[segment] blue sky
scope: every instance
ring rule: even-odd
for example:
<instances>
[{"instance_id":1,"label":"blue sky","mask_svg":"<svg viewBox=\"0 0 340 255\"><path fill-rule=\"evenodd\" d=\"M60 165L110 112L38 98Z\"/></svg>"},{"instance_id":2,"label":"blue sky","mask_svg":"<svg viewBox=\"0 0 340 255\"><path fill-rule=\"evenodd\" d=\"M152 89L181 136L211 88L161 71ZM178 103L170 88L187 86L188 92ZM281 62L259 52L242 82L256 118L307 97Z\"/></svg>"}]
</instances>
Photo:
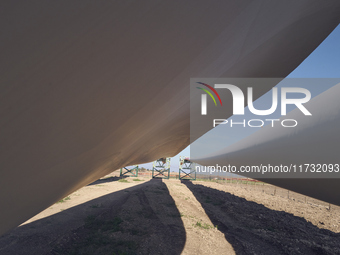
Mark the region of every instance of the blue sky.
<instances>
[{"instance_id":1,"label":"blue sky","mask_svg":"<svg viewBox=\"0 0 340 255\"><path fill-rule=\"evenodd\" d=\"M289 78L340 78L340 25L338 25L336 29L303 61L298 67L287 76ZM178 172L179 160L179 156L190 156L190 145L187 148L171 159L171 171ZM144 164L139 166L141 167L152 168L152 163Z\"/></svg>"},{"instance_id":2,"label":"blue sky","mask_svg":"<svg viewBox=\"0 0 340 255\"><path fill-rule=\"evenodd\" d=\"M298 77L307 78L340 78L340 25L338 25L334 31L320 44L318 48L314 50L311 55L304 60L288 77L291 78L300 78Z\"/></svg>"}]
</instances>

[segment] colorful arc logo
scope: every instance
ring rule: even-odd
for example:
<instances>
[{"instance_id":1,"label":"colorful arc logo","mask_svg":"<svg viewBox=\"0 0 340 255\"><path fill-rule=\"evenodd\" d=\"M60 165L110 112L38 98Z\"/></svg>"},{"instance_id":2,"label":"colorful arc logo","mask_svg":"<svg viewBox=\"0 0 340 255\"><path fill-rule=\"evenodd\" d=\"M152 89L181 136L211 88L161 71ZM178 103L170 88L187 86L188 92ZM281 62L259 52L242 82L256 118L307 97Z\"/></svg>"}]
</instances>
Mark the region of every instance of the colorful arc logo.
<instances>
[{"instance_id":1,"label":"colorful arc logo","mask_svg":"<svg viewBox=\"0 0 340 255\"><path fill-rule=\"evenodd\" d=\"M207 103L206 94L202 94L201 101L201 113L202 115L206 115L207 113ZM211 90L217 97L222 107L222 102L220 97L216 90L211 86L207 84L201 82L197 82L197 83L205 86ZM197 88L202 90L206 92L213 100L215 104L216 107L217 105L215 98L209 90L203 88L197 87Z\"/></svg>"},{"instance_id":2,"label":"colorful arc logo","mask_svg":"<svg viewBox=\"0 0 340 255\"><path fill-rule=\"evenodd\" d=\"M197 82L197 83L205 86L213 91L218 98L221 105L222 107L222 102L220 97L216 90L211 86L207 84L201 82ZM217 105L216 101L215 99L211 93L208 90L198 87L197 88L202 90L206 92L213 100L215 104L216 107Z\"/></svg>"}]
</instances>

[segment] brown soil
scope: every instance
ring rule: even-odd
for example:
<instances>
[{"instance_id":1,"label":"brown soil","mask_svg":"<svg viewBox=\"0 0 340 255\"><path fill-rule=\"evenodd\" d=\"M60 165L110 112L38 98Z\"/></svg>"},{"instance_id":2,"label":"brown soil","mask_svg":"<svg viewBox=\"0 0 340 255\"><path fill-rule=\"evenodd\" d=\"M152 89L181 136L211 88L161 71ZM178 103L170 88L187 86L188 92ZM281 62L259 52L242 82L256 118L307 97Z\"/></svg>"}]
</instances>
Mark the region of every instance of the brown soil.
<instances>
[{"instance_id":1,"label":"brown soil","mask_svg":"<svg viewBox=\"0 0 340 255\"><path fill-rule=\"evenodd\" d=\"M53 205L14 230L0 238L0 254L18 255L25 254L185 254L340 254L340 211L338 207L320 203L314 200L292 193L288 195L287 191L267 185L247 185L201 181L188 181L151 179L138 176L139 181L132 177L126 178L127 182L123 182L116 177L108 176L77 191L61 202Z\"/></svg>"}]
</instances>

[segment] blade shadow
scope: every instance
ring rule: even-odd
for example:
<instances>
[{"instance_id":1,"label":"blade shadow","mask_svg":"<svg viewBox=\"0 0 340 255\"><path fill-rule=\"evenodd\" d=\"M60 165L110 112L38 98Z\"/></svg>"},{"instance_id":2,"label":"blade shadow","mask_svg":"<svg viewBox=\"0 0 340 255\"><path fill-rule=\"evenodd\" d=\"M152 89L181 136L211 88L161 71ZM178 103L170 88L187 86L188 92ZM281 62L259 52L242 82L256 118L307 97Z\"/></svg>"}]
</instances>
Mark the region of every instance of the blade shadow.
<instances>
[{"instance_id":1,"label":"blade shadow","mask_svg":"<svg viewBox=\"0 0 340 255\"><path fill-rule=\"evenodd\" d=\"M303 218L283 211L272 210L262 205L228 193L199 184L195 184L190 181L181 181L186 185L201 204L213 224L224 234L226 239L233 247L237 254L340 254L340 234L325 229L321 229L317 227Z\"/></svg>"},{"instance_id":2,"label":"blade shadow","mask_svg":"<svg viewBox=\"0 0 340 255\"><path fill-rule=\"evenodd\" d=\"M0 238L0 254L58 254L62 255L73 254L137 254L181 254L186 240L186 232L179 212L165 184L160 180L151 180L130 188L111 193L65 210L50 216L19 227L8 233Z\"/></svg>"}]
</instances>

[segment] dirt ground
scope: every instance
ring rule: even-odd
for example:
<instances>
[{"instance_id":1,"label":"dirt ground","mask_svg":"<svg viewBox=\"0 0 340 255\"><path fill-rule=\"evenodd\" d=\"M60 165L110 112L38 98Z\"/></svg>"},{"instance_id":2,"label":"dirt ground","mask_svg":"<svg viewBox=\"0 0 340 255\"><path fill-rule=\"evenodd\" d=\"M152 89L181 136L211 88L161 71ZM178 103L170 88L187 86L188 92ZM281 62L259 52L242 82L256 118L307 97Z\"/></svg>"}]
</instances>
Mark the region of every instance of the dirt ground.
<instances>
[{"instance_id":1,"label":"dirt ground","mask_svg":"<svg viewBox=\"0 0 340 255\"><path fill-rule=\"evenodd\" d=\"M312 199L292 193L266 185L250 185L201 181L188 181L153 179L142 177L130 177L123 179L109 175L79 190L60 201L0 238L0 254L8 255L33 254L52 254L56 255L81 254L233 254L340 254L340 207L320 203Z\"/></svg>"}]
</instances>

